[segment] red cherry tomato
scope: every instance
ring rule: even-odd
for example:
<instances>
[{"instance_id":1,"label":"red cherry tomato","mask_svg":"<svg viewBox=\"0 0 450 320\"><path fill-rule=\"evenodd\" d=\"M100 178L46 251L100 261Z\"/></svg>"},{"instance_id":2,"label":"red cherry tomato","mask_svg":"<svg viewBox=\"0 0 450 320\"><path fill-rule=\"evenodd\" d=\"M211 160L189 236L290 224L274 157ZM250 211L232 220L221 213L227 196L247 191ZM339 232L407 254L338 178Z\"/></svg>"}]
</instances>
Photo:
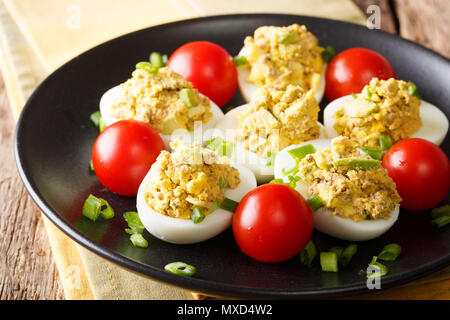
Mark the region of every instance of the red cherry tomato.
<instances>
[{"instance_id":1,"label":"red cherry tomato","mask_svg":"<svg viewBox=\"0 0 450 320\"><path fill-rule=\"evenodd\" d=\"M377 52L363 48L352 48L341 52L332 59L327 67L326 74L326 85L325 94L328 101L330 102L340 97L354 93L360 93L365 85L369 84L370 80L374 77L384 80L391 78L397 78L393 68L387 59Z\"/></svg>"},{"instance_id":2,"label":"red cherry tomato","mask_svg":"<svg viewBox=\"0 0 450 320\"><path fill-rule=\"evenodd\" d=\"M163 141L157 132L145 123L132 120L121 120L109 126L99 135L94 144L92 154L93 167L98 178L103 185L109 190L120 195L135 196L140 184L161 151L165 149Z\"/></svg>"},{"instance_id":3,"label":"red cherry tomato","mask_svg":"<svg viewBox=\"0 0 450 320\"><path fill-rule=\"evenodd\" d=\"M383 158L382 163L383 167L387 169L389 175L396 184L398 192L402 198L401 207L411 210L424 210L432 208L439 204L447 195L449 187L449 180L450 168L449 161L445 153L436 145L426 140L415 138L411 138L399 142L392 146L386 153Z\"/></svg>"},{"instance_id":4,"label":"red cherry tomato","mask_svg":"<svg viewBox=\"0 0 450 320\"><path fill-rule=\"evenodd\" d=\"M249 192L240 202L233 216L232 225L234 236L242 252L257 260L264 262L280 262L291 258L301 252L311 238L313 227L312 211L304 198L296 190L281 184L265 184Z\"/></svg>"},{"instance_id":5,"label":"red cherry tomato","mask_svg":"<svg viewBox=\"0 0 450 320\"><path fill-rule=\"evenodd\" d=\"M237 71L232 58L228 52L220 46L211 42L203 41L195 41L186 44L178 48L170 57L167 65L171 69L181 75L187 80L191 82L198 91L211 99L216 104L221 107L228 103L235 93L237 86Z\"/></svg>"}]
</instances>

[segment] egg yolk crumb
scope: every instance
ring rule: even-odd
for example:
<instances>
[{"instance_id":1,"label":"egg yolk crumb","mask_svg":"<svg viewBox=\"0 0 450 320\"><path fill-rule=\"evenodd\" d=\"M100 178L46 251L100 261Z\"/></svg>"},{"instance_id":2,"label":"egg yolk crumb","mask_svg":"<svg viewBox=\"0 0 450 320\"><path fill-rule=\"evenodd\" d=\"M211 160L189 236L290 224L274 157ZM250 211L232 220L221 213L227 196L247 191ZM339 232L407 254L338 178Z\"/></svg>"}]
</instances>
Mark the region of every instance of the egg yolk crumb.
<instances>
[{"instance_id":1,"label":"egg yolk crumb","mask_svg":"<svg viewBox=\"0 0 450 320\"><path fill-rule=\"evenodd\" d=\"M215 210L225 197L224 193L227 188L234 189L240 184L240 175L238 170L230 165L226 157L221 157L209 150L201 147L199 143L188 144L178 140L171 142L172 153L162 151L152 166L151 175L144 194L145 200L149 206L159 213L172 217L183 219L190 219L190 215L194 207L200 207L205 216Z\"/></svg>"},{"instance_id":2,"label":"egg yolk crumb","mask_svg":"<svg viewBox=\"0 0 450 320\"><path fill-rule=\"evenodd\" d=\"M174 130L179 129L193 130L195 121L207 122L213 115L210 110L210 103L209 99L199 94L197 90L192 88L192 84L184 79L182 76L172 71L168 68L164 67L153 73L147 71L143 69L137 69L132 73L132 77L121 85L122 89L122 95L115 100L112 108L112 112L115 117L119 119L132 119L148 123L153 128L162 134L171 134ZM179 93L184 89L188 90L194 105L186 105Z\"/></svg>"},{"instance_id":3,"label":"egg yolk crumb","mask_svg":"<svg viewBox=\"0 0 450 320\"><path fill-rule=\"evenodd\" d=\"M367 156L361 155L357 149L358 143L346 137L340 136L332 140L332 149L307 155L299 164L299 174L309 187L309 196L316 194L322 199L324 208L332 210L335 215L359 221L381 219L388 219L389 215L402 200L397 191L395 184L379 161L374 160ZM341 163L358 164L359 168L352 167Z\"/></svg>"},{"instance_id":4,"label":"egg yolk crumb","mask_svg":"<svg viewBox=\"0 0 450 320\"><path fill-rule=\"evenodd\" d=\"M254 152L258 153L261 157L266 158L269 152L277 152L290 145L317 138L320 136L320 127L318 123L318 117L319 107L314 97L314 90L307 91L298 86L290 85L283 87L268 85L259 88L250 103L248 111L241 115L238 136L240 141L244 143L245 148Z\"/></svg>"},{"instance_id":5,"label":"egg yolk crumb","mask_svg":"<svg viewBox=\"0 0 450 320\"><path fill-rule=\"evenodd\" d=\"M321 74L321 70L324 64L321 54L324 49L318 45L318 39L311 33L307 29L304 25L294 24L286 27L268 26L263 26L256 29L253 37L247 36L244 41L245 54L250 70L248 81L258 86L274 83L279 84L293 84L298 85L307 90L312 89L317 90L320 82Z\"/></svg>"},{"instance_id":6,"label":"egg yolk crumb","mask_svg":"<svg viewBox=\"0 0 450 320\"><path fill-rule=\"evenodd\" d=\"M382 135L389 135L393 143L408 138L422 126L422 122L420 118L420 99L410 94L409 89L409 84L405 81L393 79L385 80L380 80L377 78L373 78L369 85L365 86L361 95L347 101L345 106L335 114L336 121L334 128L338 134L349 137L358 141L361 146L378 146L378 138Z\"/></svg>"}]
</instances>

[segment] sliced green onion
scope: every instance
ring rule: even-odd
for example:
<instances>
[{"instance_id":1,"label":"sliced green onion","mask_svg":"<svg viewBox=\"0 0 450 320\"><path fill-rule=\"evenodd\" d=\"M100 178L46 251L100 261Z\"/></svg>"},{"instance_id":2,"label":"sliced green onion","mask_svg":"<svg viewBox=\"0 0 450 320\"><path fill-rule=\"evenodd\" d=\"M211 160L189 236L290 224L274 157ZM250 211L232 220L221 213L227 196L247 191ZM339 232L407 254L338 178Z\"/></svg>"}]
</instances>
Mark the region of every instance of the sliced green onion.
<instances>
[{"instance_id":1,"label":"sliced green onion","mask_svg":"<svg viewBox=\"0 0 450 320\"><path fill-rule=\"evenodd\" d=\"M379 142L381 150L383 151L387 151L392 145L392 141L389 135L381 135L379 138Z\"/></svg>"},{"instance_id":2,"label":"sliced green onion","mask_svg":"<svg viewBox=\"0 0 450 320\"><path fill-rule=\"evenodd\" d=\"M106 127L106 125L103 120L104 119L100 118L99 125L99 131L102 132L103 132L103 131Z\"/></svg>"},{"instance_id":3,"label":"sliced green onion","mask_svg":"<svg viewBox=\"0 0 450 320\"><path fill-rule=\"evenodd\" d=\"M197 105L196 99L195 98L194 93L192 89L184 88L179 91L179 96L182 101L187 108L191 108Z\"/></svg>"},{"instance_id":4,"label":"sliced green onion","mask_svg":"<svg viewBox=\"0 0 450 320\"><path fill-rule=\"evenodd\" d=\"M339 263L343 266L347 266L350 262L353 257L357 252L357 245L353 244L351 244L345 248L342 252L342 253L339 257Z\"/></svg>"},{"instance_id":5,"label":"sliced green onion","mask_svg":"<svg viewBox=\"0 0 450 320\"><path fill-rule=\"evenodd\" d=\"M163 54L162 57L162 61L165 67L167 64L168 60L168 56L167 54Z\"/></svg>"},{"instance_id":6,"label":"sliced green onion","mask_svg":"<svg viewBox=\"0 0 450 320\"><path fill-rule=\"evenodd\" d=\"M342 253L344 250L344 248L340 246L335 246L329 249L330 252L335 252L338 258L339 259L342 254Z\"/></svg>"},{"instance_id":7,"label":"sliced green onion","mask_svg":"<svg viewBox=\"0 0 450 320\"><path fill-rule=\"evenodd\" d=\"M330 46L327 46L321 54L323 60L328 63L329 62L331 61L336 54L334 47Z\"/></svg>"},{"instance_id":8,"label":"sliced green onion","mask_svg":"<svg viewBox=\"0 0 450 320\"><path fill-rule=\"evenodd\" d=\"M160 53L156 52L152 52L150 55L149 60L151 64L151 66L159 69L160 68L164 67L164 65L165 65L163 61L162 56Z\"/></svg>"},{"instance_id":9,"label":"sliced green onion","mask_svg":"<svg viewBox=\"0 0 450 320\"><path fill-rule=\"evenodd\" d=\"M366 146L361 148L361 150L366 154L372 158L376 160L382 160L383 151L379 148L377 147Z\"/></svg>"},{"instance_id":10,"label":"sliced green onion","mask_svg":"<svg viewBox=\"0 0 450 320\"><path fill-rule=\"evenodd\" d=\"M331 272L338 272L338 258L336 253L334 252L320 252L320 262L322 269L322 271Z\"/></svg>"},{"instance_id":11,"label":"sliced green onion","mask_svg":"<svg viewBox=\"0 0 450 320\"><path fill-rule=\"evenodd\" d=\"M300 177L296 176L288 176L289 181L286 185L294 189L296 188L297 184L297 183L300 179Z\"/></svg>"},{"instance_id":12,"label":"sliced green onion","mask_svg":"<svg viewBox=\"0 0 450 320\"><path fill-rule=\"evenodd\" d=\"M415 97L419 99L421 99L421 97L417 90L417 88L415 84L411 81L408 81L408 90L410 95Z\"/></svg>"},{"instance_id":13,"label":"sliced green onion","mask_svg":"<svg viewBox=\"0 0 450 320\"><path fill-rule=\"evenodd\" d=\"M248 62L246 57L244 56L235 56L233 59L234 62L236 67L243 66L241 65L246 65Z\"/></svg>"},{"instance_id":14,"label":"sliced green onion","mask_svg":"<svg viewBox=\"0 0 450 320\"><path fill-rule=\"evenodd\" d=\"M90 160L90 170L91 172L95 172L93 164L93 162L94 161Z\"/></svg>"},{"instance_id":15,"label":"sliced green onion","mask_svg":"<svg viewBox=\"0 0 450 320\"><path fill-rule=\"evenodd\" d=\"M136 65L136 69L141 69L146 71L150 73L156 73L158 70L158 68L151 65L151 63L146 61L141 61L143 62L138 62Z\"/></svg>"},{"instance_id":16,"label":"sliced green onion","mask_svg":"<svg viewBox=\"0 0 450 320\"><path fill-rule=\"evenodd\" d=\"M277 154L276 152L269 152L271 151L267 152L266 166L268 167L272 167L274 164L275 158Z\"/></svg>"},{"instance_id":17,"label":"sliced green onion","mask_svg":"<svg viewBox=\"0 0 450 320\"><path fill-rule=\"evenodd\" d=\"M125 212L123 215L123 217L127 223L129 228L134 232L132 233L137 233L142 234L144 230L144 226L141 221L137 212Z\"/></svg>"},{"instance_id":18,"label":"sliced green onion","mask_svg":"<svg viewBox=\"0 0 450 320\"><path fill-rule=\"evenodd\" d=\"M293 42L297 41L299 36L297 32L292 30L285 34L278 34L278 39L280 43L285 44L293 43Z\"/></svg>"},{"instance_id":19,"label":"sliced green onion","mask_svg":"<svg viewBox=\"0 0 450 320\"><path fill-rule=\"evenodd\" d=\"M324 204L322 199L319 195L315 194L314 194L306 200L312 211L314 212L321 208Z\"/></svg>"},{"instance_id":20,"label":"sliced green onion","mask_svg":"<svg viewBox=\"0 0 450 320\"><path fill-rule=\"evenodd\" d=\"M178 275L186 276L190 276L188 277L194 276L196 272L196 268L183 262L173 262L168 264L163 268L167 271Z\"/></svg>"},{"instance_id":21,"label":"sliced green onion","mask_svg":"<svg viewBox=\"0 0 450 320\"><path fill-rule=\"evenodd\" d=\"M107 201L101 198L94 197L91 193L85 201L82 210L82 214L86 217L95 222L99 216L101 214L104 219L110 219L114 217L114 211Z\"/></svg>"},{"instance_id":22,"label":"sliced green onion","mask_svg":"<svg viewBox=\"0 0 450 320\"><path fill-rule=\"evenodd\" d=\"M191 220L195 223L193 224L197 224L201 222L205 219L205 216L201 208L197 206L196 208L195 206L190 215Z\"/></svg>"},{"instance_id":23,"label":"sliced green onion","mask_svg":"<svg viewBox=\"0 0 450 320\"><path fill-rule=\"evenodd\" d=\"M310 240L306 246L300 253L300 262L304 265L309 266L307 267L311 266L312 262L316 256L317 254L317 250L312 240Z\"/></svg>"},{"instance_id":24,"label":"sliced green onion","mask_svg":"<svg viewBox=\"0 0 450 320\"><path fill-rule=\"evenodd\" d=\"M220 189L224 189L229 188L229 182L226 178L222 177L219 177L219 181L218 184Z\"/></svg>"},{"instance_id":25,"label":"sliced green onion","mask_svg":"<svg viewBox=\"0 0 450 320\"><path fill-rule=\"evenodd\" d=\"M333 166L337 169L344 168L346 168L350 170L370 170L378 167L381 163L381 161L372 159L359 159L345 158L341 158L343 159L338 159L332 162Z\"/></svg>"},{"instance_id":26,"label":"sliced green onion","mask_svg":"<svg viewBox=\"0 0 450 320\"><path fill-rule=\"evenodd\" d=\"M297 174L299 170L298 165L299 165L299 161L297 160L295 164L290 168L282 168L282 172L284 176L291 175L295 175Z\"/></svg>"},{"instance_id":27,"label":"sliced green onion","mask_svg":"<svg viewBox=\"0 0 450 320\"><path fill-rule=\"evenodd\" d=\"M354 93L352 93L352 95L353 99L357 99L357 95Z\"/></svg>"},{"instance_id":28,"label":"sliced green onion","mask_svg":"<svg viewBox=\"0 0 450 320\"><path fill-rule=\"evenodd\" d=\"M450 216L450 205L445 205L440 207L432 209L431 214L431 218L434 219L439 218L445 216Z\"/></svg>"},{"instance_id":29,"label":"sliced green onion","mask_svg":"<svg viewBox=\"0 0 450 320\"><path fill-rule=\"evenodd\" d=\"M372 260L369 264L369 266L375 267L377 271L372 273L366 273L367 277L367 278L371 278L382 277L386 275L388 273L389 269L384 265L378 262L377 263L377 258L375 255Z\"/></svg>"},{"instance_id":30,"label":"sliced green onion","mask_svg":"<svg viewBox=\"0 0 450 320\"><path fill-rule=\"evenodd\" d=\"M296 148L288 150L288 153L295 159L299 161L301 161L306 155L315 153L317 151L316 150L312 144L309 144Z\"/></svg>"},{"instance_id":31,"label":"sliced green onion","mask_svg":"<svg viewBox=\"0 0 450 320\"><path fill-rule=\"evenodd\" d=\"M400 254L402 250L401 246L395 243L391 243L393 244L389 244L384 247L378 256L378 259L386 261L395 261Z\"/></svg>"},{"instance_id":32,"label":"sliced green onion","mask_svg":"<svg viewBox=\"0 0 450 320\"><path fill-rule=\"evenodd\" d=\"M130 236L130 240L135 247L143 248L147 248L148 246L148 241L144 238L142 234L138 233L134 233Z\"/></svg>"},{"instance_id":33,"label":"sliced green onion","mask_svg":"<svg viewBox=\"0 0 450 320\"><path fill-rule=\"evenodd\" d=\"M284 180L282 179L274 179L272 180L268 183L273 183L284 184Z\"/></svg>"},{"instance_id":34,"label":"sliced green onion","mask_svg":"<svg viewBox=\"0 0 450 320\"><path fill-rule=\"evenodd\" d=\"M235 212L236 209L239 203L231 199L227 198L225 198L220 205L220 208L231 212Z\"/></svg>"},{"instance_id":35,"label":"sliced green onion","mask_svg":"<svg viewBox=\"0 0 450 320\"><path fill-rule=\"evenodd\" d=\"M234 144L233 142L225 141L220 137L216 137L206 142L206 147L212 150L220 156L225 156L229 158L231 158L234 148Z\"/></svg>"},{"instance_id":36,"label":"sliced green onion","mask_svg":"<svg viewBox=\"0 0 450 320\"><path fill-rule=\"evenodd\" d=\"M90 119L98 129L99 125L99 124L101 117L102 119L100 111L97 111L95 112L90 115Z\"/></svg>"},{"instance_id":37,"label":"sliced green onion","mask_svg":"<svg viewBox=\"0 0 450 320\"><path fill-rule=\"evenodd\" d=\"M432 225L436 228L438 229L441 228L450 223L450 216L444 216L437 218L433 220L432 221Z\"/></svg>"}]
</instances>

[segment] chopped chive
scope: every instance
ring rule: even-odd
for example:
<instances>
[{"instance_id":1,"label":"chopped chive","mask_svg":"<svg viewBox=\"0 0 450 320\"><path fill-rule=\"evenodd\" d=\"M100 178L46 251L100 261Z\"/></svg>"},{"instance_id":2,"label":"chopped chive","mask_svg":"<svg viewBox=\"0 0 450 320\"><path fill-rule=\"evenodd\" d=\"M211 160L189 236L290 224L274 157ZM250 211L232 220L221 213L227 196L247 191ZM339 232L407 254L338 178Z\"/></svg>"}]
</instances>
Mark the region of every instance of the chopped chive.
<instances>
[{"instance_id":1,"label":"chopped chive","mask_svg":"<svg viewBox=\"0 0 450 320\"><path fill-rule=\"evenodd\" d=\"M266 166L268 167L272 167L274 165L275 159L275 158L277 154L278 153L269 151L268 153L267 151Z\"/></svg>"},{"instance_id":2,"label":"chopped chive","mask_svg":"<svg viewBox=\"0 0 450 320\"><path fill-rule=\"evenodd\" d=\"M220 208L231 212L235 212L236 209L239 203L231 199L227 198L225 198L220 205Z\"/></svg>"},{"instance_id":3,"label":"chopped chive","mask_svg":"<svg viewBox=\"0 0 450 320\"><path fill-rule=\"evenodd\" d=\"M234 143L226 141L225 141L220 137L216 137L206 142L206 147L211 150L212 150L220 156L226 156L230 158L231 158L234 148Z\"/></svg>"},{"instance_id":4,"label":"chopped chive","mask_svg":"<svg viewBox=\"0 0 450 320\"><path fill-rule=\"evenodd\" d=\"M282 179L274 179L272 180L268 183L273 183L284 184L284 180Z\"/></svg>"},{"instance_id":5,"label":"chopped chive","mask_svg":"<svg viewBox=\"0 0 450 320\"><path fill-rule=\"evenodd\" d=\"M298 165L299 165L299 161L297 160L295 164L290 168L282 168L282 172L284 176L291 175L295 175L297 174L299 170Z\"/></svg>"},{"instance_id":6,"label":"chopped chive","mask_svg":"<svg viewBox=\"0 0 450 320\"><path fill-rule=\"evenodd\" d=\"M103 120L104 119L100 118L99 125L99 131L102 132L103 132L106 127L106 125Z\"/></svg>"},{"instance_id":7,"label":"chopped chive","mask_svg":"<svg viewBox=\"0 0 450 320\"><path fill-rule=\"evenodd\" d=\"M373 159L359 159L345 158L341 158L343 159L338 159L332 162L333 165L336 169L345 168L352 170L370 170L378 167L381 163L381 161Z\"/></svg>"},{"instance_id":8,"label":"chopped chive","mask_svg":"<svg viewBox=\"0 0 450 320\"><path fill-rule=\"evenodd\" d=\"M382 156L383 152L380 148L377 147L365 146L360 149L366 154L372 158L376 160L382 160Z\"/></svg>"},{"instance_id":9,"label":"chopped chive","mask_svg":"<svg viewBox=\"0 0 450 320\"><path fill-rule=\"evenodd\" d=\"M322 271L331 272L338 272L338 258L336 252L320 252L320 262L322 269Z\"/></svg>"},{"instance_id":10,"label":"chopped chive","mask_svg":"<svg viewBox=\"0 0 450 320\"><path fill-rule=\"evenodd\" d=\"M101 198L98 198L91 194L90 194L83 204L82 212L83 216L84 216L95 222L100 214L105 219L110 219L114 217L114 211L107 201Z\"/></svg>"},{"instance_id":11,"label":"chopped chive","mask_svg":"<svg viewBox=\"0 0 450 320\"><path fill-rule=\"evenodd\" d=\"M100 111L96 111L90 115L90 119L98 129L99 126L100 120L102 118L101 115Z\"/></svg>"},{"instance_id":12,"label":"chopped chive","mask_svg":"<svg viewBox=\"0 0 450 320\"><path fill-rule=\"evenodd\" d=\"M445 205L440 207L432 209L431 214L431 218L434 219L439 218L445 216L450 216L450 205Z\"/></svg>"},{"instance_id":13,"label":"chopped chive","mask_svg":"<svg viewBox=\"0 0 450 320\"><path fill-rule=\"evenodd\" d=\"M278 34L278 39L280 43L285 44L293 43L293 42L297 41L299 36L297 32L293 30L292 30L285 34Z\"/></svg>"},{"instance_id":14,"label":"chopped chive","mask_svg":"<svg viewBox=\"0 0 450 320\"><path fill-rule=\"evenodd\" d=\"M157 69L164 67L165 63L164 65L163 59L161 54L157 52L152 52L149 57L149 61L150 61L152 67L159 68Z\"/></svg>"},{"instance_id":15,"label":"chopped chive","mask_svg":"<svg viewBox=\"0 0 450 320\"><path fill-rule=\"evenodd\" d=\"M368 273L366 273L367 278L371 278L382 277L386 275L388 273L389 269L384 265L378 262L377 263L377 258L375 255L372 260L369 264L369 266L374 267L376 270L376 272Z\"/></svg>"},{"instance_id":16,"label":"chopped chive","mask_svg":"<svg viewBox=\"0 0 450 320\"><path fill-rule=\"evenodd\" d=\"M134 233L130 236L130 240L135 247L143 248L147 248L148 246L148 241L144 238L142 234L138 233Z\"/></svg>"},{"instance_id":17,"label":"chopped chive","mask_svg":"<svg viewBox=\"0 0 450 320\"><path fill-rule=\"evenodd\" d=\"M301 161L306 155L315 153L317 151L316 150L312 144L306 144L308 145L303 145L303 146L288 150L288 153L295 159L299 161Z\"/></svg>"},{"instance_id":18,"label":"chopped chive","mask_svg":"<svg viewBox=\"0 0 450 320\"><path fill-rule=\"evenodd\" d=\"M330 252L335 252L337 255L339 261L340 255L341 257L343 250L344 252L344 248L340 246L335 246L329 249Z\"/></svg>"},{"instance_id":19,"label":"chopped chive","mask_svg":"<svg viewBox=\"0 0 450 320\"><path fill-rule=\"evenodd\" d=\"M317 250L312 240L310 240L306 246L300 253L300 262L304 265L309 266L307 267L311 266L312 263L317 254Z\"/></svg>"},{"instance_id":20,"label":"chopped chive","mask_svg":"<svg viewBox=\"0 0 450 320\"><path fill-rule=\"evenodd\" d=\"M450 223L450 216L442 216L433 220L432 221L432 225L436 228L438 229L441 228Z\"/></svg>"},{"instance_id":21,"label":"chopped chive","mask_svg":"<svg viewBox=\"0 0 450 320\"><path fill-rule=\"evenodd\" d=\"M417 90L417 86L411 81L408 81L408 91L410 95L415 97L419 99L421 99L421 97Z\"/></svg>"},{"instance_id":22,"label":"chopped chive","mask_svg":"<svg viewBox=\"0 0 450 320\"><path fill-rule=\"evenodd\" d=\"M401 246L395 243L391 243L391 244L386 245L382 250L378 256L378 259L386 261L395 261L400 254L402 250Z\"/></svg>"},{"instance_id":23,"label":"chopped chive","mask_svg":"<svg viewBox=\"0 0 450 320\"><path fill-rule=\"evenodd\" d=\"M329 62L331 61L336 54L334 47L330 46L327 46L321 54L323 60L328 63Z\"/></svg>"},{"instance_id":24,"label":"chopped chive","mask_svg":"<svg viewBox=\"0 0 450 320\"><path fill-rule=\"evenodd\" d=\"M173 262L168 264L163 268L167 271L178 275L186 276L190 276L188 277L194 276L196 272L196 268L183 262Z\"/></svg>"},{"instance_id":25,"label":"chopped chive","mask_svg":"<svg viewBox=\"0 0 450 320\"><path fill-rule=\"evenodd\" d=\"M236 67L243 66L241 65L246 65L248 62L246 57L244 56L235 56L233 59L234 62Z\"/></svg>"},{"instance_id":26,"label":"chopped chive","mask_svg":"<svg viewBox=\"0 0 450 320\"><path fill-rule=\"evenodd\" d=\"M179 96L182 101L187 108L191 108L197 105L193 90L188 88L184 88L179 91Z\"/></svg>"},{"instance_id":27,"label":"chopped chive","mask_svg":"<svg viewBox=\"0 0 450 320\"><path fill-rule=\"evenodd\" d=\"M357 252L357 245L353 244L351 244L345 248L342 253L339 257L339 263L343 266L347 266L350 262L353 257Z\"/></svg>"},{"instance_id":28,"label":"chopped chive","mask_svg":"<svg viewBox=\"0 0 450 320\"><path fill-rule=\"evenodd\" d=\"M128 226L133 232L134 233L138 233L142 234L144 230L144 226L141 221L137 212L125 212L123 215L124 220L127 222Z\"/></svg>"},{"instance_id":29,"label":"chopped chive","mask_svg":"<svg viewBox=\"0 0 450 320\"><path fill-rule=\"evenodd\" d=\"M205 219L205 216L201 208L197 206L196 208L195 206L190 215L191 220L195 223L193 224L197 224L201 222Z\"/></svg>"},{"instance_id":30,"label":"chopped chive","mask_svg":"<svg viewBox=\"0 0 450 320\"><path fill-rule=\"evenodd\" d=\"M324 204L322 199L319 195L315 194L314 194L306 200L312 211L314 212L321 208Z\"/></svg>"},{"instance_id":31,"label":"chopped chive","mask_svg":"<svg viewBox=\"0 0 450 320\"><path fill-rule=\"evenodd\" d=\"M387 151L392 145L392 141L389 135L382 135L379 137L379 141L380 149L383 151Z\"/></svg>"},{"instance_id":32,"label":"chopped chive","mask_svg":"<svg viewBox=\"0 0 450 320\"><path fill-rule=\"evenodd\" d=\"M300 177L296 176L288 176L289 181L286 185L294 189L296 188L297 184L297 183L300 179Z\"/></svg>"},{"instance_id":33,"label":"chopped chive","mask_svg":"<svg viewBox=\"0 0 450 320\"><path fill-rule=\"evenodd\" d=\"M90 161L90 170L91 172L95 172L92 159Z\"/></svg>"}]
</instances>

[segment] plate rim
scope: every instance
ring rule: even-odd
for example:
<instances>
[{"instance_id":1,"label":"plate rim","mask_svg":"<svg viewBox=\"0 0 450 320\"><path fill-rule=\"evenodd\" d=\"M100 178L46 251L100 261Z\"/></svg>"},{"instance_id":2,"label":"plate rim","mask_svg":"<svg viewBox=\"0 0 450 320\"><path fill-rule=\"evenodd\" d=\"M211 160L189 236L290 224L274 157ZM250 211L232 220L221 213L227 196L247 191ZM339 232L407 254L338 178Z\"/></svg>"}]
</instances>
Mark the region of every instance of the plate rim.
<instances>
[{"instance_id":1,"label":"plate rim","mask_svg":"<svg viewBox=\"0 0 450 320\"><path fill-rule=\"evenodd\" d=\"M219 296L246 298L328 298L354 295L371 292L363 283L357 284L342 285L331 288L319 288L300 290L285 290L265 289L232 285L225 283L195 277L191 278L174 275L150 265L145 264L120 254L93 241L74 228L47 203L39 190L32 180L31 175L22 162L20 138L23 128L23 119L35 98L47 82L64 70L67 65L78 59L81 55L86 55L100 47L129 36L133 34L142 33L161 28L211 20L237 18L241 19L258 17L262 18L267 17L287 17L291 18L323 21L346 25L356 28L364 29L368 27L349 22L312 16L285 14L257 13L253 14L247 13L238 13L207 16L181 20L148 27L127 33L103 42L79 54L60 66L46 77L34 91L27 101L21 112L17 122L14 134L14 156L19 175L32 199L49 220L68 236L83 247L117 265L145 277L168 284L197 292ZM444 268L450 264L450 252L445 258L426 265L409 272L383 278L383 287L380 291L412 281ZM371 30L380 33L380 35L404 42L421 50L450 65L450 60L437 52L412 41L389 33L382 30Z\"/></svg>"}]
</instances>

